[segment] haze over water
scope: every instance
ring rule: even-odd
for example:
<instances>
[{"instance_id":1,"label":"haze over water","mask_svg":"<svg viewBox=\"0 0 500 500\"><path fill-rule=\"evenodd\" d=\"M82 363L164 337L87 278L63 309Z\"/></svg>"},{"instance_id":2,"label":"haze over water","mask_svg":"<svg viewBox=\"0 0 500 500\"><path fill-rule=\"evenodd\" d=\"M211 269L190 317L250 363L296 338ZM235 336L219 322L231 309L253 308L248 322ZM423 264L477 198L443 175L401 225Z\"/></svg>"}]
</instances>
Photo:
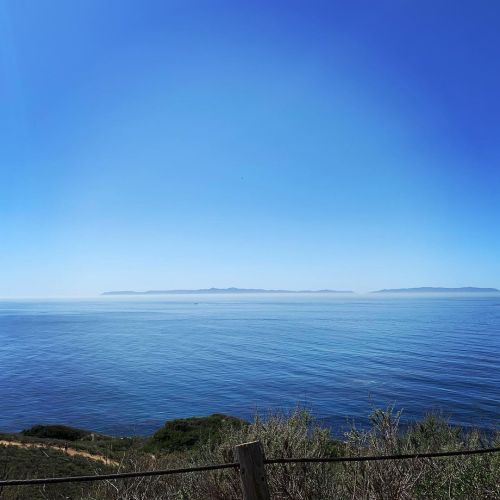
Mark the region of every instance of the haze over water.
<instances>
[{"instance_id":1,"label":"haze over water","mask_svg":"<svg viewBox=\"0 0 500 500\"><path fill-rule=\"evenodd\" d=\"M289 408L302 402L339 431L351 417L362 424L373 407L394 403L411 420L433 410L442 410L455 424L492 428L498 424L500 413L500 296L406 296L400 297L308 295L199 295L71 300L1 300L0 304L0 431L17 431L37 423L61 423L113 434L148 434L168 419L221 412L250 419L256 409Z\"/></svg>"}]
</instances>

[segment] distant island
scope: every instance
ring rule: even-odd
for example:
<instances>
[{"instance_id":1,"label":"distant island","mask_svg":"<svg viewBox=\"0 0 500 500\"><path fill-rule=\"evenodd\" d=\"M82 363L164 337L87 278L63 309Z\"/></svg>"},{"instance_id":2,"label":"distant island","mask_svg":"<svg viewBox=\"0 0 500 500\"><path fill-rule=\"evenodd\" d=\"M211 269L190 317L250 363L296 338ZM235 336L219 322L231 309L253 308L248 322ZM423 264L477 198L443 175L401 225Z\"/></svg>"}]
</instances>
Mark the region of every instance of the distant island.
<instances>
[{"instance_id":1,"label":"distant island","mask_svg":"<svg viewBox=\"0 0 500 500\"><path fill-rule=\"evenodd\" d=\"M385 289L372 292L373 293L381 294L388 293L492 293L496 293L500 292L500 290L493 288L465 287L454 288L438 287L417 287L415 288Z\"/></svg>"},{"instance_id":2,"label":"distant island","mask_svg":"<svg viewBox=\"0 0 500 500\"><path fill-rule=\"evenodd\" d=\"M104 292L100 295L155 295L178 294L243 294L266 293L272 294L281 293L295 294L304 293L318 294L321 293L333 293L337 294L348 293L354 293L351 291L342 291L326 289L318 290L278 290L237 288L232 287L230 288L215 288L187 290L159 290L137 291L110 291Z\"/></svg>"}]
</instances>

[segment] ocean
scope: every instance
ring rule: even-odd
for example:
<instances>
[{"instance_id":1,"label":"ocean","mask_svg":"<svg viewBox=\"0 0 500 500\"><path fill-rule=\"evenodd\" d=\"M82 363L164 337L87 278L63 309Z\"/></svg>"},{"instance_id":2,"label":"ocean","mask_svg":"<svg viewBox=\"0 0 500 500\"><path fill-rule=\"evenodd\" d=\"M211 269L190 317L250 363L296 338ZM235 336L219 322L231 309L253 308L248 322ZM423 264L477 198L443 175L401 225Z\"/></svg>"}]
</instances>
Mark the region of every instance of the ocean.
<instances>
[{"instance_id":1,"label":"ocean","mask_svg":"<svg viewBox=\"0 0 500 500\"><path fill-rule=\"evenodd\" d=\"M343 433L353 420L363 427L372 409L392 405L402 410L405 422L435 411L443 413L451 423L485 429L497 428L500 420L500 296L465 296L297 295L188 295L52 300L0 300L0 432L18 431L38 423L60 423L115 435L148 434L160 427L168 419L221 412L250 419L256 411L266 413L270 410L287 411L299 405L309 408L319 420L331 426L335 433Z\"/></svg>"}]
</instances>

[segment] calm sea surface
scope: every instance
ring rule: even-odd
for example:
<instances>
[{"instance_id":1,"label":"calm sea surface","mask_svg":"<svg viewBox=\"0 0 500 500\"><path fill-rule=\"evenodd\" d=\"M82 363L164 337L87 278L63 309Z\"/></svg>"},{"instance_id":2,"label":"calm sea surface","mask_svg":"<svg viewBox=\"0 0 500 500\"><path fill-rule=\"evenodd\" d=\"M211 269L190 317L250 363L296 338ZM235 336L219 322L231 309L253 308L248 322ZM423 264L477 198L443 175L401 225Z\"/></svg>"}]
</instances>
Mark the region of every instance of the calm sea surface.
<instances>
[{"instance_id":1,"label":"calm sea surface","mask_svg":"<svg viewBox=\"0 0 500 500\"><path fill-rule=\"evenodd\" d=\"M37 423L62 423L113 434L145 434L156 429L167 419L220 412L249 418L257 409L288 408L302 402L337 429L345 428L348 416L363 424L372 407L394 403L409 418L417 418L432 410L442 410L454 423L492 428L500 423L500 297L335 297L324 295L251 295L241 296L208 295L149 298L103 298L88 300L0 301L0 431L17 431Z\"/></svg>"}]
</instances>

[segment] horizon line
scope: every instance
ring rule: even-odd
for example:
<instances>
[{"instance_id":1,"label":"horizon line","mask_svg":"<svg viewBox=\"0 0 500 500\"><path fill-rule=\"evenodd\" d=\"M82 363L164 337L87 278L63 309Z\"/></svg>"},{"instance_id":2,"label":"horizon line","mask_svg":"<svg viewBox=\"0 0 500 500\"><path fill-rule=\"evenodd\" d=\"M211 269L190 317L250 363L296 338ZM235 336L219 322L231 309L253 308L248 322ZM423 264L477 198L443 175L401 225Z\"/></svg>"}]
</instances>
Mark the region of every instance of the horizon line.
<instances>
[{"instance_id":1,"label":"horizon line","mask_svg":"<svg viewBox=\"0 0 500 500\"><path fill-rule=\"evenodd\" d=\"M207 295L211 294L215 295L246 294L303 294L358 295L385 294L418 293L422 294L427 293L468 293L499 293L500 289L493 287L462 286L458 287L425 286L420 287L384 288L375 290L371 289L365 291L324 289L304 289L298 290L282 289L247 288L231 287L221 288L215 287L195 289L171 289L167 290L157 289L152 289L143 291L129 290L113 290L102 292L98 292L91 294L72 294L62 295L58 294L44 295L30 295L0 296L0 300L11 300L58 299L94 299L99 297L142 296L165 295L187 295L191 294Z\"/></svg>"}]
</instances>

